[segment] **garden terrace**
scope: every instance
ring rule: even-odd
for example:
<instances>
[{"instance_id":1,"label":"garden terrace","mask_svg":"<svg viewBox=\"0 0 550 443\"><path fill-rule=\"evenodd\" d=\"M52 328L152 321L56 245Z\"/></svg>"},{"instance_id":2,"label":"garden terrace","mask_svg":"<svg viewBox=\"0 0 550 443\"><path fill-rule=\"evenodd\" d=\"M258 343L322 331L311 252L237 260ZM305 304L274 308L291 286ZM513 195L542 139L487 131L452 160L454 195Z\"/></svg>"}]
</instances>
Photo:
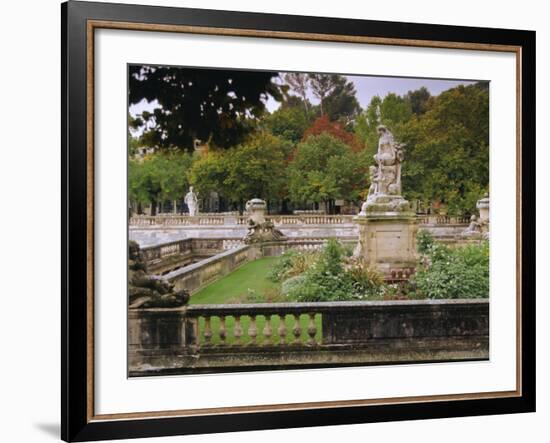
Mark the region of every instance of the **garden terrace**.
<instances>
[{"instance_id":1,"label":"garden terrace","mask_svg":"<svg viewBox=\"0 0 550 443\"><path fill-rule=\"evenodd\" d=\"M470 360L487 359L489 354L489 301L479 300L438 300L310 303L276 303L221 305L195 305L171 309L129 309L129 371L132 376L194 372L267 369L285 367L314 367L341 365Z\"/></svg>"},{"instance_id":2,"label":"garden terrace","mask_svg":"<svg viewBox=\"0 0 550 443\"><path fill-rule=\"evenodd\" d=\"M326 244L326 239L302 239L277 242L269 242L258 245L246 245L240 240L214 239L186 239L179 241L143 249L148 269L151 263L153 268L159 270L166 269L172 266L173 270L162 273L162 278L175 285L176 290L184 289L193 294L208 285L232 272L240 266L253 260L263 257L275 257L279 256L289 249L302 250L319 250ZM183 263L189 256L189 248L194 246L200 251L221 251L206 258L187 265L173 266L178 263ZM351 241L342 242L353 247L356 241Z\"/></svg>"},{"instance_id":3,"label":"garden terrace","mask_svg":"<svg viewBox=\"0 0 550 443\"><path fill-rule=\"evenodd\" d=\"M136 241L144 247L172 242L183 238L211 238L231 240L240 240L247 234L247 216L227 215L201 215L194 217L183 215L161 215L159 216L135 216L130 219L129 232L130 239ZM267 219L273 221L274 225L287 237L292 239L311 238L325 238L336 237L342 240L357 240L358 230L352 215L341 215L307 214L305 215L268 215ZM468 220L464 217L453 217L438 215L423 216L419 217L420 227L429 231L438 239L448 242L455 242L467 226Z\"/></svg>"}]
</instances>

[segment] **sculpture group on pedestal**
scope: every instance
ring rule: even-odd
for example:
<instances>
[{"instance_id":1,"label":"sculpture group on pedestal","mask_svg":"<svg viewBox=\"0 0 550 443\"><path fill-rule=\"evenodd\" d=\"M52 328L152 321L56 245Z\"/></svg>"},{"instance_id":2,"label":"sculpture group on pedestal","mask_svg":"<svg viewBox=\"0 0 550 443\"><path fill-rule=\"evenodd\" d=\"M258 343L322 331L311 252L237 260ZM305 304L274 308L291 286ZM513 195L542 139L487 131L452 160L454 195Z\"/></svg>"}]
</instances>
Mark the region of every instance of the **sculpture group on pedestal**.
<instances>
[{"instance_id":1,"label":"sculpture group on pedestal","mask_svg":"<svg viewBox=\"0 0 550 443\"><path fill-rule=\"evenodd\" d=\"M484 238L489 238L489 195L485 193L484 197L477 202L476 207L479 211L479 219L476 215L472 215L470 219L470 223L467 229L464 230L462 234L464 236L473 237L480 236Z\"/></svg>"},{"instance_id":2,"label":"sculpture group on pedestal","mask_svg":"<svg viewBox=\"0 0 550 443\"><path fill-rule=\"evenodd\" d=\"M247 229L247 233L243 241L248 244L255 243L284 240L285 238L280 230L276 229L272 221L265 219L265 214L267 207L267 205L265 201L258 198L254 198L246 202L245 208L248 214Z\"/></svg>"},{"instance_id":3,"label":"sculpture group on pedestal","mask_svg":"<svg viewBox=\"0 0 550 443\"><path fill-rule=\"evenodd\" d=\"M359 241L353 255L359 259L364 260L371 266L391 277L392 274L409 275L414 269L416 262L416 243L417 221L408 201L402 197L401 174L401 168L404 157L404 145L395 141L393 135L387 127L379 124L378 129L379 138L378 149L374 157L376 165L371 166L369 170L371 183L366 201L362 205L361 211L354 221L359 224Z\"/></svg>"}]
</instances>

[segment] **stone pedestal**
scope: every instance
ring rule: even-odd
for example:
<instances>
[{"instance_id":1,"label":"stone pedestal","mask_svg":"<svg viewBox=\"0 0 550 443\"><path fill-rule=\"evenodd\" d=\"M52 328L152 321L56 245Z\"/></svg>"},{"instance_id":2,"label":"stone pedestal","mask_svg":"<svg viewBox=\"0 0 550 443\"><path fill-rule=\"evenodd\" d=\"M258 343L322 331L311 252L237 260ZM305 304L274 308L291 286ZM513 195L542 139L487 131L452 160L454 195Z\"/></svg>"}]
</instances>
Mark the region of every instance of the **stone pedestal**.
<instances>
[{"instance_id":1,"label":"stone pedestal","mask_svg":"<svg viewBox=\"0 0 550 443\"><path fill-rule=\"evenodd\" d=\"M417 263L416 238L418 227L417 217L410 209L408 202L399 196L379 196L375 201L367 202L363 210L354 220L359 226L359 242L354 255L364 260L370 267L379 271L389 279L407 279L414 271Z\"/></svg>"}]
</instances>

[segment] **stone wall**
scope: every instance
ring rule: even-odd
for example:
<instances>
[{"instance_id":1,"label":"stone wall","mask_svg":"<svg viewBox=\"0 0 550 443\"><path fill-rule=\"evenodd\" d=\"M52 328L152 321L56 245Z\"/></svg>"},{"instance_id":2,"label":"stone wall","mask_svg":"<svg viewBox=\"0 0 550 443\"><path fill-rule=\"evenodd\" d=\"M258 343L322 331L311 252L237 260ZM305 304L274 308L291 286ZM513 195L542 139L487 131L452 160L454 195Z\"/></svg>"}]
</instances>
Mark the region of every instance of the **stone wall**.
<instances>
[{"instance_id":1,"label":"stone wall","mask_svg":"<svg viewBox=\"0 0 550 443\"><path fill-rule=\"evenodd\" d=\"M183 308L129 310L129 367L131 376L266 369L392 363L479 360L489 359L489 301L484 299L466 300L383 301L369 302L245 304L225 305L196 305ZM226 328L226 320L231 317L236 319L231 331ZM322 331L318 331L313 318L321 316ZM260 330L257 326L257 318L266 318L266 325ZM248 329L243 331L242 320L246 317L250 319ZM231 335L239 339L226 343ZM305 331L300 318L307 320ZM274 322L278 318L278 328Z\"/></svg>"},{"instance_id":2,"label":"stone wall","mask_svg":"<svg viewBox=\"0 0 550 443\"><path fill-rule=\"evenodd\" d=\"M164 279L175 285L175 290L185 289L192 295L209 284L227 275L244 264L259 257L257 249L253 247L244 245L217 254L180 269L168 273L163 276Z\"/></svg>"}]
</instances>

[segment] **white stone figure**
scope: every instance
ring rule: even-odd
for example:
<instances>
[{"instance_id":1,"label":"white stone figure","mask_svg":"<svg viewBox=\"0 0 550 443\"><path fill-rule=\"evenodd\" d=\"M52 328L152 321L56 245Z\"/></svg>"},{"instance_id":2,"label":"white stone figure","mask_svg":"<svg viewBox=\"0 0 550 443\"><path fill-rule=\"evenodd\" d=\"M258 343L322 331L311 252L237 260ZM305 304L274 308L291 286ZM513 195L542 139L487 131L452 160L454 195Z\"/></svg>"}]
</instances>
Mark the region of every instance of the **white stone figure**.
<instances>
[{"instance_id":1,"label":"white stone figure","mask_svg":"<svg viewBox=\"0 0 550 443\"><path fill-rule=\"evenodd\" d=\"M191 186L188 193L186 195L184 199L184 201L187 205L189 210L189 216L194 216L198 215L198 200L197 196L193 191L193 186Z\"/></svg>"},{"instance_id":2,"label":"white stone figure","mask_svg":"<svg viewBox=\"0 0 550 443\"><path fill-rule=\"evenodd\" d=\"M366 215L367 212L395 212L410 211L410 204L401 195L401 164L404 158L403 144L395 142L393 135L385 125L379 125L377 129L380 137L379 138L378 150L374 157L377 166L370 166L370 172L371 184L366 201L362 205L360 215Z\"/></svg>"},{"instance_id":3,"label":"white stone figure","mask_svg":"<svg viewBox=\"0 0 550 443\"><path fill-rule=\"evenodd\" d=\"M404 157L403 149L404 145L395 142L393 135L384 125L379 125L377 129L380 136L379 139L378 152L373 156L378 166L378 170L377 174L378 178L377 194L384 195L401 195L401 163Z\"/></svg>"},{"instance_id":4,"label":"white stone figure","mask_svg":"<svg viewBox=\"0 0 550 443\"><path fill-rule=\"evenodd\" d=\"M481 223L478 220L476 215L472 215L470 219L470 223L468 227L463 233L463 235L480 235L482 231L481 227Z\"/></svg>"}]
</instances>

